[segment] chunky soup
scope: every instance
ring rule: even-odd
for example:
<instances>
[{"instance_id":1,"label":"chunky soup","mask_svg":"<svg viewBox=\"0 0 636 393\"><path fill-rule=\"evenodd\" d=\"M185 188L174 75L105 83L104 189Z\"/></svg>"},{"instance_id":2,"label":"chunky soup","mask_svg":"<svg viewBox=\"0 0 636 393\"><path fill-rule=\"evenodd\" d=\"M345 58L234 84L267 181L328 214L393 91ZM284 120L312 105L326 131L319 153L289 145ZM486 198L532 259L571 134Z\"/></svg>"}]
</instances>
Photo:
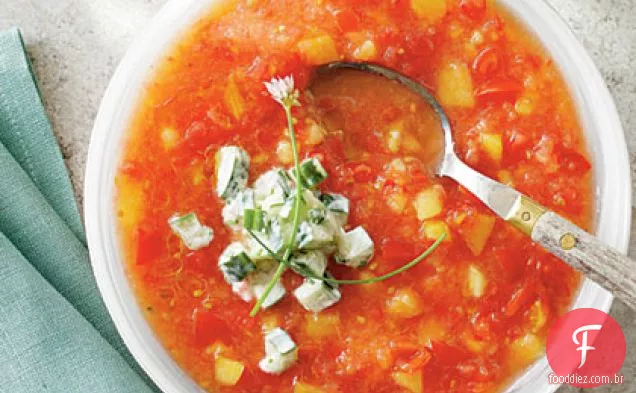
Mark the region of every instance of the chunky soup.
<instances>
[{"instance_id":1,"label":"chunky soup","mask_svg":"<svg viewBox=\"0 0 636 393\"><path fill-rule=\"evenodd\" d=\"M579 275L498 218L460 185L434 176L431 170L441 150L440 128L428 107L398 85L350 70L316 78L315 66L337 60L368 61L391 67L415 79L436 93L451 118L458 155L476 170L516 188L589 230L594 205L590 164L570 94L554 63L523 26L490 0L240 0L213 11L189 31L162 62L144 92L129 131L117 177L117 211L128 270L137 298L158 338L173 357L202 387L212 392L352 393L357 392L490 392L503 390L511 379L543 354L548 327L568 308L578 288ZM344 279L372 279L398 269L447 234L432 254L407 272L372 284L331 286L288 269L258 314L249 316L263 285L251 287L268 254L253 255L237 241L242 219L275 207L278 218L293 195L294 181L316 180L313 190L305 190L305 202L311 205L295 257L323 263L317 274ZM300 92L300 106L292 108L300 158L311 176L303 180L286 171L295 161L284 110L268 93L263 82L292 75ZM280 205L270 199L238 213L230 224L228 216L266 181L275 173L285 180ZM325 219L338 227L324 242L316 232Z\"/></svg>"}]
</instances>

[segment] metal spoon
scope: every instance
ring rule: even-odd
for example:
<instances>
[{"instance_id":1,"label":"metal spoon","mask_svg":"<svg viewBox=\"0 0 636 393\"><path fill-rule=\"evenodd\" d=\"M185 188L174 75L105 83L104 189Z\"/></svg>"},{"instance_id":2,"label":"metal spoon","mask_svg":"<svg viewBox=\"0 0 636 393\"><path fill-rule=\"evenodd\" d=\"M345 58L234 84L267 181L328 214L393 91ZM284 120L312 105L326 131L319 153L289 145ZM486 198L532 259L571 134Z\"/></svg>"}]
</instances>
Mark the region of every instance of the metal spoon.
<instances>
[{"instance_id":1,"label":"metal spoon","mask_svg":"<svg viewBox=\"0 0 636 393\"><path fill-rule=\"evenodd\" d=\"M439 117L444 134L444 153L436 171L437 175L452 178L470 191L496 214L528 236L551 253L585 274L591 279L611 292L636 311L636 262L602 243L596 238L562 217L542 206L528 197L510 187L495 181L470 168L455 154L451 124L442 106L431 92L417 82L393 70L380 66L366 63L334 62L318 68L318 74L332 72L339 69L351 69L378 75L400 83L420 96L431 106Z\"/></svg>"}]
</instances>

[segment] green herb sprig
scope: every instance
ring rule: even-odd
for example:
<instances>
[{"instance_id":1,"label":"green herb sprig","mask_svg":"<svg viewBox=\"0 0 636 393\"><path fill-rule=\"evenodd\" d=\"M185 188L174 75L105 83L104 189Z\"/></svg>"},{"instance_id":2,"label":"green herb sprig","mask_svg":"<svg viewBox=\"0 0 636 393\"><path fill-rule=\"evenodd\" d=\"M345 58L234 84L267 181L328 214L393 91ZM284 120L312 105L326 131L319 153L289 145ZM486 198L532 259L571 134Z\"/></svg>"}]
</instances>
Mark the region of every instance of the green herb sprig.
<instances>
[{"instance_id":1,"label":"green herb sprig","mask_svg":"<svg viewBox=\"0 0 636 393\"><path fill-rule=\"evenodd\" d=\"M290 260L293 248L300 223L300 214L304 184L299 178L296 182L297 190L295 197L293 222L292 231L286 244L286 248L282 258L277 255L253 233L254 227L246 227L247 232L264 248L271 257L278 261L279 265L263 294L257 301L250 313L252 317L256 316L260 310L264 302L284 273L289 268L306 277L330 284L353 285L370 284L387 280L396 276L414 267L425 259L438 248L448 234L443 234L425 251L419 256L396 270L381 276L368 279L356 280L343 280L327 277L322 277L307 269L299 270L291 265ZM295 168L295 173L300 174L300 162L292 114L292 108L300 105L298 99L300 94L298 90L294 88L294 79L289 76L281 79L275 78L270 82L265 83L267 89L274 99L283 106L286 115L292 148Z\"/></svg>"}]
</instances>

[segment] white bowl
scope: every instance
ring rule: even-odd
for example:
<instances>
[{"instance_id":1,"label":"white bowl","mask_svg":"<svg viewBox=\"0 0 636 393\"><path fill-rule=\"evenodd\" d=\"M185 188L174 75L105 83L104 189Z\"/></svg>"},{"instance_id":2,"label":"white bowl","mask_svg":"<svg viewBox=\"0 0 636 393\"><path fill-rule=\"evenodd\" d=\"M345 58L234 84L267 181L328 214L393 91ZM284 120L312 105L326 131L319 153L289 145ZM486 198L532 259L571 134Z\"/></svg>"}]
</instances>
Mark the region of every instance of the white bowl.
<instances>
[{"instance_id":1,"label":"white bowl","mask_svg":"<svg viewBox=\"0 0 636 393\"><path fill-rule=\"evenodd\" d=\"M101 293L113 320L127 346L143 368L165 393L186 393L203 392L189 376L179 368L159 342L148 325L136 301L126 274L117 234L114 206L114 179L119 162L124 137L144 86L156 66L189 27L213 8L222 5L225 0L171 0L159 13L136 40L120 64L105 94L94 127L89 151L85 187L85 220L94 273ZM574 97L594 163L597 200L596 233L605 242L623 252L627 251L631 221L631 187L628 156L622 128L614 103L599 72L581 45L558 14L542 0L500 0L506 7L529 27L544 45L562 71ZM558 386L548 384L549 367L545 357L531 367L510 386L508 392L553 393ZM594 283L585 280L573 308L585 307L608 311L612 302L612 296Z\"/></svg>"}]
</instances>

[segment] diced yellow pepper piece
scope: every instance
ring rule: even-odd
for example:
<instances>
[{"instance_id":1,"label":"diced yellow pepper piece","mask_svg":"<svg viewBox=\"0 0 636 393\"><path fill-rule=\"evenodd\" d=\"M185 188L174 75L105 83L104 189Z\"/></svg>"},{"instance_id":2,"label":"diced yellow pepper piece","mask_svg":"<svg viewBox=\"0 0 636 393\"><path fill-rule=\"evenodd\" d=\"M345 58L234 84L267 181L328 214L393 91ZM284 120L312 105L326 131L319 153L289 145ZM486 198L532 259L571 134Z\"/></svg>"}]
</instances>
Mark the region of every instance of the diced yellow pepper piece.
<instances>
[{"instance_id":1,"label":"diced yellow pepper piece","mask_svg":"<svg viewBox=\"0 0 636 393\"><path fill-rule=\"evenodd\" d=\"M473 83L471 74L466 64L455 62L451 62L440 69L437 82L437 93L442 104L447 107L468 108L474 107L475 103Z\"/></svg>"},{"instance_id":2,"label":"diced yellow pepper piece","mask_svg":"<svg viewBox=\"0 0 636 393\"><path fill-rule=\"evenodd\" d=\"M466 348L472 352L477 354L481 353L486 349L488 344L484 341L476 340L473 336L469 334L465 334L463 337L464 345L465 343Z\"/></svg>"},{"instance_id":3,"label":"diced yellow pepper piece","mask_svg":"<svg viewBox=\"0 0 636 393\"><path fill-rule=\"evenodd\" d=\"M413 203L416 211L418 220L422 221L439 215L443 210L443 189L439 186L434 186L424 190L417 194Z\"/></svg>"},{"instance_id":4,"label":"diced yellow pepper piece","mask_svg":"<svg viewBox=\"0 0 636 393\"><path fill-rule=\"evenodd\" d=\"M300 382L297 382L294 386L294 388L293 393L325 393L325 391L315 386L308 384Z\"/></svg>"},{"instance_id":5,"label":"diced yellow pepper piece","mask_svg":"<svg viewBox=\"0 0 636 393\"><path fill-rule=\"evenodd\" d=\"M447 234L443 242L448 242L452 241L452 238L450 230L447 224L444 221L434 220L432 221L427 221L422 224L421 230L427 240L435 241L444 234Z\"/></svg>"},{"instance_id":6,"label":"diced yellow pepper piece","mask_svg":"<svg viewBox=\"0 0 636 393\"><path fill-rule=\"evenodd\" d=\"M431 342L436 341L444 341L449 333L446 328L440 320L436 319L427 319L419 325L417 332L418 341L423 345L430 345Z\"/></svg>"},{"instance_id":7,"label":"diced yellow pepper piece","mask_svg":"<svg viewBox=\"0 0 636 393\"><path fill-rule=\"evenodd\" d=\"M437 23L446 15L447 11L447 7L446 0L411 0L411 7L414 12L419 18L424 19L431 23Z\"/></svg>"},{"instance_id":8,"label":"diced yellow pepper piece","mask_svg":"<svg viewBox=\"0 0 636 393\"><path fill-rule=\"evenodd\" d=\"M503 146L502 139L501 135L485 133L482 133L480 137L481 146L488 156L495 162L500 163L502 159L503 155Z\"/></svg>"},{"instance_id":9,"label":"diced yellow pepper piece","mask_svg":"<svg viewBox=\"0 0 636 393\"><path fill-rule=\"evenodd\" d=\"M145 206L144 199L143 185L135 180L125 175L118 175L116 181L118 189L118 218L123 230L128 231L136 228L143 213L143 207Z\"/></svg>"},{"instance_id":10,"label":"diced yellow pepper piece","mask_svg":"<svg viewBox=\"0 0 636 393\"><path fill-rule=\"evenodd\" d=\"M515 106L515 110L518 114L523 116L527 116L532 114L534 110L534 105L533 100L527 97L521 97L516 101Z\"/></svg>"},{"instance_id":11,"label":"diced yellow pepper piece","mask_svg":"<svg viewBox=\"0 0 636 393\"><path fill-rule=\"evenodd\" d=\"M483 297L487 283L486 279L482 272L476 267L472 264L468 269L468 278L467 282L468 290L472 297L478 298Z\"/></svg>"},{"instance_id":12,"label":"diced yellow pepper piece","mask_svg":"<svg viewBox=\"0 0 636 393\"><path fill-rule=\"evenodd\" d=\"M244 365L240 362L220 356L215 359L215 378L217 382L221 385L226 386L233 386L237 384L241 377L244 371Z\"/></svg>"},{"instance_id":13,"label":"diced yellow pepper piece","mask_svg":"<svg viewBox=\"0 0 636 393\"><path fill-rule=\"evenodd\" d=\"M400 214L404 213L408 200L408 199L404 193L400 191L396 191L392 193L387 197L387 204L395 214Z\"/></svg>"},{"instance_id":14,"label":"diced yellow pepper piece","mask_svg":"<svg viewBox=\"0 0 636 393\"><path fill-rule=\"evenodd\" d=\"M466 222L461 229L461 233L467 246L475 256L480 256L494 228L496 220L494 216L483 214L477 214L473 219Z\"/></svg>"},{"instance_id":15,"label":"diced yellow pepper piece","mask_svg":"<svg viewBox=\"0 0 636 393\"><path fill-rule=\"evenodd\" d=\"M177 144L179 139L179 135L175 129L170 127L165 127L161 132L160 136L163 146L165 150L170 150L174 148Z\"/></svg>"},{"instance_id":16,"label":"diced yellow pepper piece","mask_svg":"<svg viewBox=\"0 0 636 393\"><path fill-rule=\"evenodd\" d=\"M390 153L397 153L400 149L402 141L402 131L396 128L392 128L388 130L387 141L387 147Z\"/></svg>"},{"instance_id":17,"label":"diced yellow pepper piece","mask_svg":"<svg viewBox=\"0 0 636 393\"><path fill-rule=\"evenodd\" d=\"M530 309L529 315L529 319L532 324L532 331L536 333L540 331L546 324L547 320L546 312L544 307L541 302L542 301L537 300Z\"/></svg>"},{"instance_id":18,"label":"diced yellow pepper piece","mask_svg":"<svg viewBox=\"0 0 636 393\"><path fill-rule=\"evenodd\" d=\"M244 112L245 108L244 98L241 94L237 85L232 75L229 79L228 84L225 91L224 97L226 105L229 111L236 120L240 119Z\"/></svg>"},{"instance_id":19,"label":"diced yellow pepper piece","mask_svg":"<svg viewBox=\"0 0 636 393\"><path fill-rule=\"evenodd\" d=\"M512 355L517 362L528 363L540 357L544 351L544 344L540 338L533 334L529 333L512 342L509 348L512 352Z\"/></svg>"},{"instance_id":20,"label":"diced yellow pepper piece","mask_svg":"<svg viewBox=\"0 0 636 393\"><path fill-rule=\"evenodd\" d=\"M393 296L387 301L386 305L388 313L399 318L411 318L416 316L422 314L424 310L418 294L411 288L398 289Z\"/></svg>"},{"instance_id":21,"label":"diced yellow pepper piece","mask_svg":"<svg viewBox=\"0 0 636 393\"><path fill-rule=\"evenodd\" d=\"M411 373L399 372L393 372L392 377L396 384L412 393L422 393L423 389L422 373L421 370L416 372Z\"/></svg>"},{"instance_id":22,"label":"diced yellow pepper piece","mask_svg":"<svg viewBox=\"0 0 636 393\"><path fill-rule=\"evenodd\" d=\"M280 326L281 326L280 319L278 315L274 313L267 313L269 314L265 315L261 318L261 327L263 332L266 333Z\"/></svg>"},{"instance_id":23,"label":"diced yellow pepper piece","mask_svg":"<svg viewBox=\"0 0 636 393\"><path fill-rule=\"evenodd\" d=\"M310 65L317 65L329 63L340 59L335 43L329 34L317 37L302 40L297 43L300 54L304 61Z\"/></svg>"},{"instance_id":24,"label":"diced yellow pepper piece","mask_svg":"<svg viewBox=\"0 0 636 393\"><path fill-rule=\"evenodd\" d=\"M375 59L377 55L377 50L376 46L374 42L370 40L366 40L354 51L353 56L355 59L363 61L370 61Z\"/></svg>"},{"instance_id":25,"label":"diced yellow pepper piece","mask_svg":"<svg viewBox=\"0 0 636 393\"><path fill-rule=\"evenodd\" d=\"M422 151L423 147L419 140L411 133L406 133L403 139L402 146L405 152L413 154L417 153Z\"/></svg>"},{"instance_id":26,"label":"diced yellow pepper piece","mask_svg":"<svg viewBox=\"0 0 636 393\"><path fill-rule=\"evenodd\" d=\"M305 329L308 336L318 339L329 337L337 336L341 325L339 313L327 313L323 312L318 314L305 314Z\"/></svg>"}]
</instances>

